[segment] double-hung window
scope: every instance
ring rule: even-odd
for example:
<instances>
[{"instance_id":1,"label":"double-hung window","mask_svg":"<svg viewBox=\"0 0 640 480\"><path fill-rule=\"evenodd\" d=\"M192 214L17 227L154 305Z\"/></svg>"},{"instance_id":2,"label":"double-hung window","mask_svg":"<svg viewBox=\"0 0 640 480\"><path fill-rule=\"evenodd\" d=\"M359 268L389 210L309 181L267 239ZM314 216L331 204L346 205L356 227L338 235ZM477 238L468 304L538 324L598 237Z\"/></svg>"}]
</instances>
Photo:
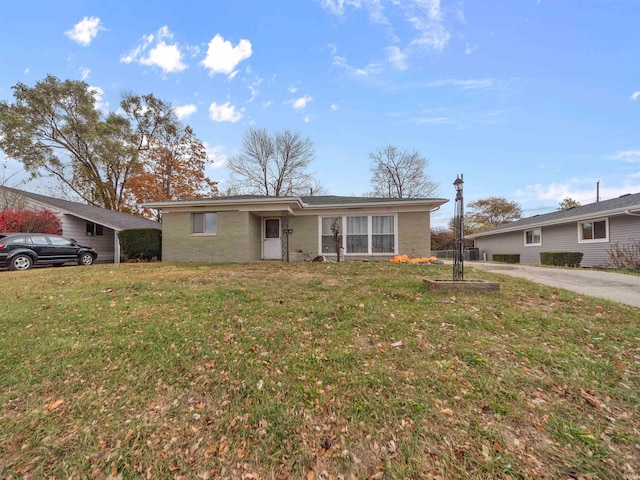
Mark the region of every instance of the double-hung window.
<instances>
[{"instance_id":1,"label":"double-hung window","mask_svg":"<svg viewBox=\"0 0 640 480\"><path fill-rule=\"evenodd\" d=\"M369 250L368 233L368 217L364 216L359 216L357 217L347 217L347 239L346 252L351 253L363 253L368 254Z\"/></svg>"},{"instance_id":2,"label":"double-hung window","mask_svg":"<svg viewBox=\"0 0 640 480\"><path fill-rule=\"evenodd\" d=\"M217 213L211 212L204 213L193 213L191 220L191 234L200 234L215 235L217 232Z\"/></svg>"},{"instance_id":3,"label":"double-hung window","mask_svg":"<svg viewBox=\"0 0 640 480\"><path fill-rule=\"evenodd\" d=\"M372 249L373 253L395 253L395 239L394 216L372 216Z\"/></svg>"},{"instance_id":4,"label":"double-hung window","mask_svg":"<svg viewBox=\"0 0 640 480\"><path fill-rule=\"evenodd\" d=\"M525 230L525 246L542 246L542 233L541 228L534 228L536 229Z\"/></svg>"},{"instance_id":5,"label":"double-hung window","mask_svg":"<svg viewBox=\"0 0 640 480\"><path fill-rule=\"evenodd\" d=\"M578 223L578 229L579 243L586 243L609 242L609 236L608 219L604 219L598 219L581 222Z\"/></svg>"}]
</instances>

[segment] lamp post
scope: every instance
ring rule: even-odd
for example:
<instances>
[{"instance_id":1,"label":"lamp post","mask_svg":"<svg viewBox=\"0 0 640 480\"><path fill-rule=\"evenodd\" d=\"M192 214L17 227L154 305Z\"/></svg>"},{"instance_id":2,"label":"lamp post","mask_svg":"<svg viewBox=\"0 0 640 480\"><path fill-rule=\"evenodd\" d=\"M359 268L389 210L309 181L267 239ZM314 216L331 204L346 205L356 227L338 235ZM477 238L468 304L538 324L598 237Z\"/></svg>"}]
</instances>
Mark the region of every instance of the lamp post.
<instances>
[{"instance_id":1,"label":"lamp post","mask_svg":"<svg viewBox=\"0 0 640 480\"><path fill-rule=\"evenodd\" d=\"M464 229L463 196L463 175L459 174L453 184L456 191L454 221L454 254L453 277L453 281L460 281L464 280Z\"/></svg>"}]
</instances>

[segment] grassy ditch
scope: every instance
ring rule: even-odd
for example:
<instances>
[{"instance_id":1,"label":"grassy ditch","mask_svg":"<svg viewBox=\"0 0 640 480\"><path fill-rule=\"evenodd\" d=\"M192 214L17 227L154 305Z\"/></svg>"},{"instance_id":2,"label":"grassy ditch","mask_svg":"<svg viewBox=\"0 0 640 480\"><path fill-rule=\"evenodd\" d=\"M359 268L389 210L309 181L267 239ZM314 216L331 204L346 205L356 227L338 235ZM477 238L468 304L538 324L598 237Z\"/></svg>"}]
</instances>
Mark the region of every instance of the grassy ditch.
<instances>
[{"instance_id":1,"label":"grassy ditch","mask_svg":"<svg viewBox=\"0 0 640 480\"><path fill-rule=\"evenodd\" d=\"M295 479L410 478L414 479L485 478L633 478L640 475L640 310L469 268L465 278L499 280L503 285L500 294L444 294L425 291L423 278L449 278L450 266L375 263L287 264L267 263L242 265L152 264L103 265L0 273L0 470L5 478L164 478Z\"/></svg>"}]
</instances>

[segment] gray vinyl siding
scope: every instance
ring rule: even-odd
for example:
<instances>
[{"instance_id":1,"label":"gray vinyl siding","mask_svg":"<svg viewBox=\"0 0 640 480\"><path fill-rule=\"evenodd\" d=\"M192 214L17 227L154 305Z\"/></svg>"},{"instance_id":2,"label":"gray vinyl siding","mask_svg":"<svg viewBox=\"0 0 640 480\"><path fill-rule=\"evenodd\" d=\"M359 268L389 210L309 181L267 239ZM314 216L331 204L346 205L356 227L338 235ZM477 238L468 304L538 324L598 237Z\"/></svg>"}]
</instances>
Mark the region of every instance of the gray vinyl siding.
<instances>
[{"instance_id":1,"label":"gray vinyl siding","mask_svg":"<svg viewBox=\"0 0 640 480\"><path fill-rule=\"evenodd\" d=\"M116 239L114 230L103 226L103 236L88 236L86 230L87 221L68 215L62 215L63 231L63 236L75 239L81 245L94 248L98 254L97 262L106 263L114 263L114 243Z\"/></svg>"},{"instance_id":2,"label":"gray vinyl siding","mask_svg":"<svg viewBox=\"0 0 640 480\"><path fill-rule=\"evenodd\" d=\"M87 236L86 229L86 221L73 215L65 214L53 207L25 197L20 197L19 202L19 207L34 210L41 210L45 209L51 211L57 216L61 223L62 229L62 235L67 238L71 238L76 240L81 245L93 248L97 251L98 255L97 261L104 263L114 263L114 249L115 235L114 230L104 227L104 235L100 237Z\"/></svg>"},{"instance_id":3,"label":"gray vinyl siding","mask_svg":"<svg viewBox=\"0 0 640 480\"><path fill-rule=\"evenodd\" d=\"M578 222L572 222L559 225L542 227L542 246L524 246L524 230L475 238L475 244L480 252L480 258L483 259L483 254L487 254L487 260L493 260L493 254L502 254L515 253L520 254L520 262L527 264L540 264L540 253L561 251L580 252L584 254L581 264L581 267L610 266L609 251L613 244L627 245L640 240L640 217L626 215L622 216L609 217L609 242L579 243L578 232Z\"/></svg>"}]
</instances>

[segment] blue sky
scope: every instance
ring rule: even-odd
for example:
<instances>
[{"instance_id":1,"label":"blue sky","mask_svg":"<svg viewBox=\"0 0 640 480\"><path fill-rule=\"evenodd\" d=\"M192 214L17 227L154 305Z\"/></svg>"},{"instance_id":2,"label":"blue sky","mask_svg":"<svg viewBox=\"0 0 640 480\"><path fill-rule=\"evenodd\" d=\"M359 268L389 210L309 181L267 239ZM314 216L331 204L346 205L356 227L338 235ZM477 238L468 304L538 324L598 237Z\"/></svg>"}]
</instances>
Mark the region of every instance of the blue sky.
<instances>
[{"instance_id":1,"label":"blue sky","mask_svg":"<svg viewBox=\"0 0 640 480\"><path fill-rule=\"evenodd\" d=\"M496 194L521 203L525 216L553 211L566 195L587 204L596 200L596 182L602 199L640 191L640 1L636 0L346 0L72 1L42 1L2 2L0 9L0 99L12 100L11 86L20 81L31 86L51 73L61 79L82 79L98 90L102 110L117 110L122 92L151 93L173 104L185 123L190 124L211 153L207 174L224 188L228 176L225 159L238 153L244 132L251 127L297 130L310 137L317 151L311 168L329 195L360 195L370 190L369 153L388 144L419 152L429 159L428 173L441 184L437 196L453 199L455 175L464 174L466 202ZM453 214L452 201L433 215L434 226L444 226ZM1 155L5 178L20 170L19 164ZM19 187L47 194L46 182L36 181ZM23 178L18 172L10 183Z\"/></svg>"}]
</instances>

